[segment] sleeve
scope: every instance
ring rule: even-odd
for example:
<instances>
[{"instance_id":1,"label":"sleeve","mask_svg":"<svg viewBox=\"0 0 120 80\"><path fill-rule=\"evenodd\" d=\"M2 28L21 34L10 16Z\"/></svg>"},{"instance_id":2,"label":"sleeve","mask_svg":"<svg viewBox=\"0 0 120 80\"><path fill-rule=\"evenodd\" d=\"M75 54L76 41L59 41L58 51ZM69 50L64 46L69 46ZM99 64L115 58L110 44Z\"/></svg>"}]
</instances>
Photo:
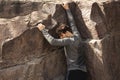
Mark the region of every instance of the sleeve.
<instances>
[{"instance_id":1,"label":"sleeve","mask_svg":"<svg viewBox=\"0 0 120 80\"><path fill-rule=\"evenodd\" d=\"M75 22L72 14L70 10L71 9L68 9L66 10L69 22L70 25L74 36L78 36L76 37L80 38L80 35L75 24Z\"/></svg>"},{"instance_id":2,"label":"sleeve","mask_svg":"<svg viewBox=\"0 0 120 80\"><path fill-rule=\"evenodd\" d=\"M76 38L72 37L70 38L56 39L50 35L46 29L44 29L41 31L46 40L52 45L61 46L65 46L70 44L74 42L75 40L74 39Z\"/></svg>"}]
</instances>

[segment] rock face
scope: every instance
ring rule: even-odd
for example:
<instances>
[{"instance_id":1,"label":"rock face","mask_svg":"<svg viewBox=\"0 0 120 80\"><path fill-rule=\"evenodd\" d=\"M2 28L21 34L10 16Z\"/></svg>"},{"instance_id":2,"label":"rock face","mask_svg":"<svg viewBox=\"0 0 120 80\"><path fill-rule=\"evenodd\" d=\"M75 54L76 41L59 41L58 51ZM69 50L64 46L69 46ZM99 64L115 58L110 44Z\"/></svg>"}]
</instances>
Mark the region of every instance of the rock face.
<instances>
[{"instance_id":1,"label":"rock face","mask_svg":"<svg viewBox=\"0 0 120 80\"><path fill-rule=\"evenodd\" d=\"M48 15L51 14L52 19L53 19L58 23L64 23L69 25L67 19L65 11L61 6L60 4L55 4L54 2L56 1L48 2L44 2L35 0L27 1L22 0L16 1L13 0L9 1L5 0L7 1L2 0L1 2L0 0L0 47L0 80L63 80L65 79L66 71L66 62L63 47L53 46L50 45L45 39L41 33L35 26L38 23L42 20L44 20L45 24L50 29L49 33L56 38L57 38L57 36L55 32L55 30L57 26L53 27L49 26L52 24L49 21ZM120 58L120 49L119 51L120 45L120 36L119 38L120 32L120 2L118 1L109 1L102 3L99 0L96 4L96 2L92 2L86 1L86 5L84 1L79 2L75 3L71 2L69 5L73 15L78 29L80 33L83 40L83 43L81 43L80 52L86 54L86 61L90 80L120 80L120 66L119 68L120 62L119 63Z\"/></svg>"},{"instance_id":2,"label":"rock face","mask_svg":"<svg viewBox=\"0 0 120 80\"><path fill-rule=\"evenodd\" d=\"M42 35L40 31L39 32L37 28L33 28L35 27L34 25L38 23L41 20L45 19L48 15L47 10L48 12L49 8L53 8L50 10L54 12L53 15L55 19L65 23L66 19L62 17L65 16L65 11L60 7L62 6L58 5L57 9L55 4L45 3L47 4L42 3L30 2L24 2L6 1L8 2L2 1L0 5L1 5L1 9L0 16L1 17L0 22L0 33L1 31L0 35L1 53L2 51L1 56L2 61L0 64L0 80L63 80L65 75L66 75L66 63L63 48L61 47L56 47L49 45L49 44ZM59 12L55 12L57 11L55 10L60 10ZM45 8L44 11L41 9Z\"/></svg>"},{"instance_id":3,"label":"rock face","mask_svg":"<svg viewBox=\"0 0 120 80\"><path fill-rule=\"evenodd\" d=\"M95 2L92 6L91 16L91 20L92 20L96 23L95 27L98 34L99 39L97 40L91 40L87 46L86 57L87 55L88 61L89 62L87 62L89 66L88 69L89 67L93 68L88 70L90 70L91 77L92 75L93 80L118 80L120 79L119 75L120 67L119 68L120 62L119 64L120 54L119 56L120 50L119 51L120 46L119 42L120 40L120 36L119 38L120 32L120 27L119 29L120 23L119 24L120 18L120 13L119 15L120 9L119 11L120 6L120 2L112 2L110 3L104 3L103 6L101 6L96 3Z\"/></svg>"}]
</instances>

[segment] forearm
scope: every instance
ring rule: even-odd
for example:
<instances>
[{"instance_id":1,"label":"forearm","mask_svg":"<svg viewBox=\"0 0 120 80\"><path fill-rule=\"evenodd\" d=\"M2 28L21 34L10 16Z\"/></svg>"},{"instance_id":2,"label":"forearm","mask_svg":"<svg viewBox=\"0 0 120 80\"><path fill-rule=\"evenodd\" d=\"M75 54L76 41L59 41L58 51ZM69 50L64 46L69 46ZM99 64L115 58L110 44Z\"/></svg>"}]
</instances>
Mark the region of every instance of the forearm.
<instances>
[{"instance_id":1,"label":"forearm","mask_svg":"<svg viewBox=\"0 0 120 80\"><path fill-rule=\"evenodd\" d=\"M79 33L76 26L73 16L70 10L71 9L68 9L66 10L69 22L70 25L74 35L79 35Z\"/></svg>"},{"instance_id":2,"label":"forearm","mask_svg":"<svg viewBox=\"0 0 120 80\"><path fill-rule=\"evenodd\" d=\"M46 40L47 40L51 45L54 38L49 34L47 29L45 29L41 30L41 31Z\"/></svg>"}]
</instances>

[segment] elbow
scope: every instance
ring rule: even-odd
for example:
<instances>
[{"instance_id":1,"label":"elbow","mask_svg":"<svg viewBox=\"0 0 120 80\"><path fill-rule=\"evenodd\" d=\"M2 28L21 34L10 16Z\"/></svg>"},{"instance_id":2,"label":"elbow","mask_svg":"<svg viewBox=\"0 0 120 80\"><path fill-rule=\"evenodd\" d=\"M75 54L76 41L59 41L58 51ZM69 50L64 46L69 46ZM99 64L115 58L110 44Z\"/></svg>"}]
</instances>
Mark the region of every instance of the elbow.
<instances>
[{"instance_id":1,"label":"elbow","mask_svg":"<svg viewBox=\"0 0 120 80\"><path fill-rule=\"evenodd\" d=\"M80 38L80 34L78 32L74 32L76 33L73 33L75 37L76 36L78 38Z\"/></svg>"},{"instance_id":2,"label":"elbow","mask_svg":"<svg viewBox=\"0 0 120 80\"><path fill-rule=\"evenodd\" d=\"M54 42L50 42L50 45L55 45Z\"/></svg>"},{"instance_id":3,"label":"elbow","mask_svg":"<svg viewBox=\"0 0 120 80\"><path fill-rule=\"evenodd\" d=\"M74 34L76 38L81 40L81 38L80 34Z\"/></svg>"},{"instance_id":4,"label":"elbow","mask_svg":"<svg viewBox=\"0 0 120 80\"><path fill-rule=\"evenodd\" d=\"M49 42L50 45L55 45L55 40L54 39L50 41Z\"/></svg>"}]
</instances>

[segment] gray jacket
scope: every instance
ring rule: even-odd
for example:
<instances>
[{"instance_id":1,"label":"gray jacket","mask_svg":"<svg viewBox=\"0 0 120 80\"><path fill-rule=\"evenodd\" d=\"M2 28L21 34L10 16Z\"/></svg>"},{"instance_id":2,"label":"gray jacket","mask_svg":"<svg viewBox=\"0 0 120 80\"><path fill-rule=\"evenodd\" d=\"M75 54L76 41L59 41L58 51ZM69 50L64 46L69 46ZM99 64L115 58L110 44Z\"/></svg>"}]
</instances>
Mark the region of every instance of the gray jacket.
<instances>
[{"instance_id":1,"label":"gray jacket","mask_svg":"<svg viewBox=\"0 0 120 80\"><path fill-rule=\"evenodd\" d=\"M80 44L79 44L81 40L80 35L75 24L73 17L70 10L66 10L69 21L73 34L73 36L69 38L57 39L56 39L50 35L46 29L43 29L42 32L44 36L51 45L64 46L65 53L67 61L68 70L77 70L75 69L80 70L81 70L85 72L87 71L86 68L84 60L84 58L83 54L78 52L78 49Z\"/></svg>"}]
</instances>

